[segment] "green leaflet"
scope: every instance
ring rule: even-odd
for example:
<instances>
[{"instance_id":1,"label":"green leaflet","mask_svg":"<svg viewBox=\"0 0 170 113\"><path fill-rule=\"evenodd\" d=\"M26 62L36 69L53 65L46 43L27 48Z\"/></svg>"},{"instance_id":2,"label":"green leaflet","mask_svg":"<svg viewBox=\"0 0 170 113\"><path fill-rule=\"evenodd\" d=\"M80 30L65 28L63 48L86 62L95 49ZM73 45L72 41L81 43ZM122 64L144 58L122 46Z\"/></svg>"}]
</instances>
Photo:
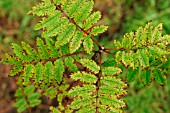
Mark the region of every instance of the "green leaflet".
<instances>
[{"instance_id":1,"label":"green leaflet","mask_svg":"<svg viewBox=\"0 0 170 113\"><path fill-rule=\"evenodd\" d=\"M80 10L78 10L82 4L84 0L76 0L72 1L72 3L73 4L69 5L68 12L68 16L72 18L73 16L74 18L74 15Z\"/></svg>"},{"instance_id":2,"label":"green leaflet","mask_svg":"<svg viewBox=\"0 0 170 113\"><path fill-rule=\"evenodd\" d=\"M143 70L141 74L141 76L143 84L148 85L149 85L151 80L152 80L152 78L150 70Z\"/></svg>"},{"instance_id":3,"label":"green leaflet","mask_svg":"<svg viewBox=\"0 0 170 113\"><path fill-rule=\"evenodd\" d=\"M131 37L130 39L131 36L127 33L128 34L125 34L122 40L122 46L126 49L130 49L130 45L132 41L130 41Z\"/></svg>"},{"instance_id":4,"label":"green leaflet","mask_svg":"<svg viewBox=\"0 0 170 113\"><path fill-rule=\"evenodd\" d=\"M130 63L130 59L128 58L130 58L126 53L124 50L122 53L122 61L126 68Z\"/></svg>"},{"instance_id":5,"label":"green leaflet","mask_svg":"<svg viewBox=\"0 0 170 113\"><path fill-rule=\"evenodd\" d=\"M139 61L141 66L145 68L149 66L149 58L147 54L147 50L143 50L145 49L141 50L138 50L137 53L139 56Z\"/></svg>"},{"instance_id":6,"label":"green leaflet","mask_svg":"<svg viewBox=\"0 0 170 113\"><path fill-rule=\"evenodd\" d=\"M141 47L142 46L141 41L142 40L141 37L143 33L143 28L141 27L139 27L135 33L136 35L135 39L136 43L137 48L138 47Z\"/></svg>"},{"instance_id":7,"label":"green leaflet","mask_svg":"<svg viewBox=\"0 0 170 113\"><path fill-rule=\"evenodd\" d=\"M96 83L97 79L97 77L95 75L84 72L79 72L75 73L71 75L70 74L71 78L73 78L75 80L79 80L86 83Z\"/></svg>"},{"instance_id":8,"label":"green leaflet","mask_svg":"<svg viewBox=\"0 0 170 113\"><path fill-rule=\"evenodd\" d=\"M44 82L48 84L49 84L53 78L52 75L52 70L53 66L52 62L48 61L44 66L45 68L45 72L44 77L45 75Z\"/></svg>"},{"instance_id":9,"label":"green leaflet","mask_svg":"<svg viewBox=\"0 0 170 113\"><path fill-rule=\"evenodd\" d=\"M114 46L117 50L118 49L122 48L122 45L120 41L116 40L114 40Z\"/></svg>"},{"instance_id":10,"label":"green leaflet","mask_svg":"<svg viewBox=\"0 0 170 113\"><path fill-rule=\"evenodd\" d=\"M53 71L55 79L55 81L56 79L59 84L61 81L62 81L64 69L63 61L60 59L59 59L55 61L54 64L55 65Z\"/></svg>"},{"instance_id":11,"label":"green leaflet","mask_svg":"<svg viewBox=\"0 0 170 113\"><path fill-rule=\"evenodd\" d=\"M103 69L102 70L102 75L106 75L109 76L117 74L119 74L123 71L119 68L115 67L107 67Z\"/></svg>"},{"instance_id":12,"label":"green leaflet","mask_svg":"<svg viewBox=\"0 0 170 113\"><path fill-rule=\"evenodd\" d=\"M19 112L19 113L24 111L24 110L28 108L28 105L26 100L22 99L21 99L17 101L16 102L14 105L14 107L18 107L17 112Z\"/></svg>"},{"instance_id":13,"label":"green leaflet","mask_svg":"<svg viewBox=\"0 0 170 113\"><path fill-rule=\"evenodd\" d=\"M60 47L61 53L64 54L69 54L70 52L69 48L69 44L67 44L65 45Z\"/></svg>"},{"instance_id":14,"label":"green leaflet","mask_svg":"<svg viewBox=\"0 0 170 113\"><path fill-rule=\"evenodd\" d=\"M158 40L162 38L162 24L159 24L156 28L155 26L155 31L154 29L153 33L151 40L152 45L153 44L158 42Z\"/></svg>"},{"instance_id":15,"label":"green leaflet","mask_svg":"<svg viewBox=\"0 0 170 113\"><path fill-rule=\"evenodd\" d=\"M149 47L148 50L152 57L162 59L162 55L159 53L158 52L158 51L155 46L151 46L153 47Z\"/></svg>"},{"instance_id":16,"label":"green leaflet","mask_svg":"<svg viewBox=\"0 0 170 113\"><path fill-rule=\"evenodd\" d=\"M44 27L48 30L44 32L43 31L42 37L47 37L47 38L55 36L60 34L62 30L63 33L64 31L66 28L67 27L64 28L65 25L66 27L68 23L68 19L64 17L60 18L59 18L55 21L55 25L54 23L51 23L52 22L48 20L49 18L46 19L49 21L52 25L48 27ZM63 24L64 23L66 24Z\"/></svg>"},{"instance_id":17,"label":"green leaflet","mask_svg":"<svg viewBox=\"0 0 170 113\"><path fill-rule=\"evenodd\" d=\"M162 64L160 67L160 68L167 69L170 67L170 60L167 61L163 63Z\"/></svg>"},{"instance_id":18,"label":"green leaflet","mask_svg":"<svg viewBox=\"0 0 170 113\"><path fill-rule=\"evenodd\" d=\"M60 34L57 39L56 45L58 46L62 46L69 42L70 40L73 36L76 29L75 25L71 24L69 24L69 25L64 27L66 28L65 31Z\"/></svg>"},{"instance_id":19,"label":"green leaflet","mask_svg":"<svg viewBox=\"0 0 170 113\"><path fill-rule=\"evenodd\" d=\"M135 78L138 72L138 69L134 70L131 68L130 67L127 71L127 76L126 80L128 83L132 82Z\"/></svg>"},{"instance_id":20,"label":"green leaflet","mask_svg":"<svg viewBox=\"0 0 170 113\"><path fill-rule=\"evenodd\" d=\"M116 63L115 59L111 60L108 60L101 65L105 67L115 66L116 64Z\"/></svg>"},{"instance_id":21,"label":"green leaflet","mask_svg":"<svg viewBox=\"0 0 170 113\"><path fill-rule=\"evenodd\" d=\"M99 72L100 68L93 60L85 59L80 59L80 63L85 67L86 67L90 70L96 74Z\"/></svg>"},{"instance_id":22,"label":"green leaflet","mask_svg":"<svg viewBox=\"0 0 170 113\"><path fill-rule=\"evenodd\" d=\"M121 81L122 80L115 77L105 76L107 77L101 77L101 83L105 85L107 85L116 86L121 88L122 87L126 87L127 85Z\"/></svg>"},{"instance_id":23,"label":"green leaflet","mask_svg":"<svg viewBox=\"0 0 170 113\"><path fill-rule=\"evenodd\" d=\"M101 26L97 26L93 27L92 31L89 33L95 36L106 31L108 28L108 26L100 25Z\"/></svg>"},{"instance_id":24,"label":"green leaflet","mask_svg":"<svg viewBox=\"0 0 170 113\"><path fill-rule=\"evenodd\" d=\"M71 53L75 52L76 50L80 48L82 40L83 40L83 32L81 32L77 31L71 40L69 48Z\"/></svg>"},{"instance_id":25,"label":"green leaflet","mask_svg":"<svg viewBox=\"0 0 170 113\"><path fill-rule=\"evenodd\" d=\"M92 27L93 24L97 23L97 22L101 17L101 15L99 11L97 12L95 12L90 15L85 21L84 27L82 27L86 30L87 30Z\"/></svg>"},{"instance_id":26,"label":"green leaflet","mask_svg":"<svg viewBox=\"0 0 170 113\"><path fill-rule=\"evenodd\" d=\"M155 72L153 72L154 76L156 82L162 85L165 85L167 83L166 76L163 75L161 71L162 70L156 69L152 70Z\"/></svg>"},{"instance_id":27,"label":"green leaflet","mask_svg":"<svg viewBox=\"0 0 170 113\"><path fill-rule=\"evenodd\" d=\"M30 78L32 78L33 66L32 64L29 64L25 66L24 71L23 78L24 76L24 83L23 81L24 85L28 85L30 82Z\"/></svg>"},{"instance_id":28,"label":"green leaflet","mask_svg":"<svg viewBox=\"0 0 170 113\"><path fill-rule=\"evenodd\" d=\"M86 110L89 111L92 109L94 110L92 111L95 111L95 106L91 103L95 102L95 98L93 97L90 98L89 96L85 97L83 96L82 100L80 97L78 97L72 102L70 106L71 106L71 108L76 110L77 109L78 109L88 106L91 108L89 109ZM92 107L90 107L90 106L91 106ZM94 113L94 112L93 112L93 113Z\"/></svg>"},{"instance_id":29,"label":"green leaflet","mask_svg":"<svg viewBox=\"0 0 170 113\"><path fill-rule=\"evenodd\" d=\"M94 2L92 1L84 1L80 8L79 9L77 13L79 14L75 15L74 20L78 23L80 24L81 23L89 16L93 8Z\"/></svg>"},{"instance_id":30,"label":"green leaflet","mask_svg":"<svg viewBox=\"0 0 170 113\"><path fill-rule=\"evenodd\" d=\"M68 68L69 70L73 72L77 72L78 70L78 68L76 64L74 64L74 59L73 58L69 56L70 57L66 57L65 60L65 64Z\"/></svg>"},{"instance_id":31,"label":"green leaflet","mask_svg":"<svg viewBox=\"0 0 170 113\"><path fill-rule=\"evenodd\" d=\"M37 43L38 53L40 57L40 58L45 59L49 59L50 56L48 51L45 45L44 44L43 40L42 40L39 38L37 38Z\"/></svg>"},{"instance_id":32,"label":"green leaflet","mask_svg":"<svg viewBox=\"0 0 170 113\"><path fill-rule=\"evenodd\" d=\"M83 44L86 51L86 52L90 54L92 50L94 45L93 46L93 42L89 35L85 37Z\"/></svg>"},{"instance_id":33,"label":"green leaflet","mask_svg":"<svg viewBox=\"0 0 170 113\"><path fill-rule=\"evenodd\" d=\"M119 89L112 86L101 86L99 91L99 95L105 94L104 93L108 95L113 95L114 96L114 95L122 95L122 94L126 94L127 93L126 90L123 89ZM103 92L105 92L103 93Z\"/></svg>"},{"instance_id":34,"label":"green leaflet","mask_svg":"<svg viewBox=\"0 0 170 113\"><path fill-rule=\"evenodd\" d=\"M41 103L41 100L31 100L30 102L30 106L33 107Z\"/></svg>"},{"instance_id":35,"label":"green leaflet","mask_svg":"<svg viewBox=\"0 0 170 113\"><path fill-rule=\"evenodd\" d=\"M55 45L54 41L48 38L46 38L46 43L47 47L51 54L50 53L51 58L58 58L59 57L59 53L58 50L55 46Z\"/></svg>"},{"instance_id":36,"label":"green leaflet","mask_svg":"<svg viewBox=\"0 0 170 113\"><path fill-rule=\"evenodd\" d=\"M95 90L97 88L93 85L85 84L84 87L77 86L73 88L73 89L69 91L69 95L72 97L76 97L77 95L81 96L79 95L83 96L84 94L88 94L86 95L90 94L88 93Z\"/></svg>"},{"instance_id":37,"label":"green leaflet","mask_svg":"<svg viewBox=\"0 0 170 113\"><path fill-rule=\"evenodd\" d=\"M50 25L55 23L56 24L60 21L59 17L60 19L61 13L62 12L56 11L53 16L51 16L48 18L43 18L41 22L40 20L40 23L36 24L35 28L33 29L37 30L42 29L40 28L45 29L46 27L47 30L52 26Z\"/></svg>"},{"instance_id":38,"label":"green leaflet","mask_svg":"<svg viewBox=\"0 0 170 113\"><path fill-rule=\"evenodd\" d=\"M43 68L42 63L37 63L39 64L36 64L34 69L35 73L34 80L35 80L35 84L37 84L43 79L44 71L44 66Z\"/></svg>"},{"instance_id":39,"label":"green leaflet","mask_svg":"<svg viewBox=\"0 0 170 113\"><path fill-rule=\"evenodd\" d=\"M118 100L117 98L113 97L109 97L105 96L107 97L102 96L104 97L99 97L99 101L103 104L101 105L114 105L111 107L114 107L118 109L118 110L122 110L120 109L126 106L123 100Z\"/></svg>"},{"instance_id":40,"label":"green leaflet","mask_svg":"<svg viewBox=\"0 0 170 113\"><path fill-rule=\"evenodd\" d=\"M146 35L148 42L149 40L151 44L152 42L151 43L152 38L152 35L153 31L152 33L153 29L152 23L148 23L145 27L146 34L147 36ZM146 43L148 43L147 40Z\"/></svg>"}]
</instances>

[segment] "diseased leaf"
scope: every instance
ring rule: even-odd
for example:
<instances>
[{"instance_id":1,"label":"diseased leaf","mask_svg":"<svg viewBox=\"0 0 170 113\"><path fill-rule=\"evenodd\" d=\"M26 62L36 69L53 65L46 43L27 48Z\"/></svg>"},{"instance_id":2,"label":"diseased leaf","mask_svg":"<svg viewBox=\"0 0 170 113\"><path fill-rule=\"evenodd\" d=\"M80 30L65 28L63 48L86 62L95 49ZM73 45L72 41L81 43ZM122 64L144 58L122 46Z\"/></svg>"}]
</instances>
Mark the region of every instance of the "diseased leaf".
<instances>
[{"instance_id":1,"label":"diseased leaf","mask_svg":"<svg viewBox=\"0 0 170 113\"><path fill-rule=\"evenodd\" d=\"M62 81L64 69L64 65L62 60L60 59L59 59L54 62L54 66L53 71L55 79L54 77L54 79L57 80L58 84L59 83Z\"/></svg>"},{"instance_id":2,"label":"diseased leaf","mask_svg":"<svg viewBox=\"0 0 170 113\"><path fill-rule=\"evenodd\" d=\"M65 64L68 68L69 70L73 72L77 72L78 70L78 68L76 64L74 64L74 59L70 56L68 57L66 57L65 60Z\"/></svg>"},{"instance_id":3,"label":"diseased leaf","mask_svg":"<svg viewBox=\"0 0 170 113\"><path fill-rule=\"evenodd\" d=\"M22 65L17 65L19 66L15 66L12 70L10 70L9 74L10 76L14 76L18 74L20 73L18 72L21 72L23 68Z\"/></svg>"},{"instance_id":4,"label":"diseased leaf","mask_svg":"<svg viewBox=\"0 0 170 113\"><path fill-rule=\"evenodd\" d=\"M32 75L33 69L33 65L29 64L25 66L24 71L24 75L23 73L24 79L24 84L26 85L30 83L30 78L32 78L33 73Z\"/></svg>"},{"instance_id":5,"label":"diseased leaf","mask_svg":"<svg viewBox=\"0 0 170 113\"><path fill-rule=\"evenodd\" d=\"M53 16L51 16L48 18L44 18L39 22L41 23L36 24L35 28L33 29L38 30L42 28L43 29L47 29L47 30L52 26L50 25L56 23L60 20L57 20L60 18L61 12L57 11L56 11Z\"/></svg>"},{"instance_id":6,"label":"diseased leaf","mask_svg":"<svg viewBox=\"0 0 170 113\"><path fill-rule=\"evenodd\" d=\"M97 26L93 27L92 31L89 33L95 36L106 31L108 28L108 26L100 25L101 26Z\"/></svg>"},{"instance_id":7,"label":"diseased leaf","mask_svg":"<svg viewBox=\"0 0 170 113\"><path fill-rule=\"evenodd\" d=\"M77 31L71 40L69 48L71 53L75 52L76 50L80 48L82 39L83 39L83 32L81 32Z\"/></svg>"},{"instance_id":8,"label":"diseased leaf","mask_svg":"<svg viewBox=\"0 0 170 113\"><path fill-rule=\"evenodd\" d=\"M73 16L74 18L74 16L77 12L80 6L82 5L83 1L84 0L75 0L73 1L72 2L72 3L69 7L68 12L68 16L72 18Z\"/></svg>"},{"instance_id":9,"label":"diseased leaf","mask_svg":"<svg viewBox=\"0 0 170 113\"><path fill-rule=\"evenodd\" d=\"M110 76L113 75L121 73L123 71L119 68L115 67L107 67L103 69L102 70L102 75Z\"/></svg>"},{"instance_id":10,"label":"diseased leaf","mask_svg":"<svg viewBox=\"0 0 170 113\"><path fill-rule=\"evenodd\" d=\"M59 19L55 20L55 24L53 23L51 23L52 25L48 27L45 28L47 29L44 33L43 31L42 37L46 37L44 38L48 37L46 38L52 37L58 35L60 35L62 31L62 35L63 35L63 31L64 33L67 28L67 26L66 26L68 23L69 22L67 18L65 17L61 17L63 18L57 18ZM61 35L60 39L64 38L62 36ZM65 37L66 39L68 38L66 37ZM64 23L66 24L63 24Z\"/></svg>"},{"instance_id":11,"label":"diseased leaf","mask_svg":"<svg viewBox=\"0 0 170 113\"><path fill-rule=\"evenodd\" d=\"M105 77L101 77L101 83L107 85L116 86L121 88L122 87L126 87L127 86L124 82L120 81L122 80L115 77L107 76Z\"/></svg>"},{"instance_id":12,"label":"diseased leaf","mask_svg":"<svg viewBox=\"0 0 170 113\"><path fill-rule=\"evenodd\" d=\"M101 17L101 15L99 11L97 12L95 12L90 15L85 21L84 27L82 27L86 30L87 30L92 27L93 24L97 23L97 22Z\"/></svg>"},{"instance_id":13,"label":"diseased leaf","mask_svg":"<svg viewBox=\"0 0 170 113\"><path fill-rule=\"evenodd\" d=\"M58 46L62 46L69 42L73 36L76 29L75 25L71 24L66 26L64 27L66 27L65 30L65 31L60 34L59 35L57 39L56 45Z\"/></svg>"},{"instance_id":14,"label":"diseased leaf","mask_svg":"<svg viewBox=\"0 0 170 113\"><path fill-rule=\"evenodd\" d=\"M86 67L90 70L95 73L95 74L99 72L100 68L93 60L85 59L80 59L80 63L85 67Z\"/></svg>"},{"instance_id":15,"label":"diseased leaf","mask_svg":"<svg viewBox=\"0 0 170 113\"><path fill-rule=\"evenodd\" d=\"M90 54L92 50L94 45L93 46L93 42L89 35L85 37L83 44L86 51L86 52Z\"/></svg>"},{"instance_id":16,"label":"diseased leaf","mask_svg":"<svg viewBox=\"0 0 170 113\"><path fill-rule=\"evenodd\" d=\"M37 84L43 79L44 73L44 66L43 68L42 63L39 63L35 65L35 74L34 79L36 84Z\"/></svg>"},{"instance_id":17,"label":"diseased leaf","mask_svg":"<svg viewBox=\"0 0 170 113\"><path fill-rule=\"evenodd\" d=\"M76 13L78 13L75 17L74 15L74 20L78 23L82 23L90 14L93 8L94 2L92 1L86 1L80 0L83 1L82 5L80 7L78 12Z\"/></svg>"},{"instance_id":18,"label":"diseased leaf","mask_svg":"<svg viewBox=\"0 0 170 113\"><path fill-rule=\"evenodd\" d=\"M137 53L139 56L140 65L145 68L149 66L149 59L147 54L147 50L138 50Z\"/></svg>"},{"instance_id":19,"label":"diseased leaf","mask_svg":"<svg viewBox=\"0 0 170 113\"><path fill-rule=\"evenodd\" d=\"M45 75L44 73L45 77L44 82L48 84L51 82L52 78L52 70L53 66L52 62L48 61L45 65Z\"/></svg>"},{"instance_id":20,"label":"diseased leaf","mask_svg":"<svg viewBox=\"0 0 170 113\"><path fill-rule=\"evenodd\" d=\"M83 82L90 83L96 83L97 79L97 77L95 75L84 72L78 72L76 73L75 73L71 75L70 74L71 78L73 78L75 80L79 80Z\"/></svg>"},{"instance_id":21,"label":"diseased leaf","mask_svg":"<svg viewBox=\"0 0 170 113\"><path fill-rule=\"evenodd\" d=\"M72 97L76 97L77 95L81 96L79 95L84 96L82 95L87 94L91 91L94 91L96 87L95 86L90 84L91 85L87 84L89 85L85 84L84 87L77 86L73 88L73 89L69 91L69 95Z\"/></svg>"}]
</instances>

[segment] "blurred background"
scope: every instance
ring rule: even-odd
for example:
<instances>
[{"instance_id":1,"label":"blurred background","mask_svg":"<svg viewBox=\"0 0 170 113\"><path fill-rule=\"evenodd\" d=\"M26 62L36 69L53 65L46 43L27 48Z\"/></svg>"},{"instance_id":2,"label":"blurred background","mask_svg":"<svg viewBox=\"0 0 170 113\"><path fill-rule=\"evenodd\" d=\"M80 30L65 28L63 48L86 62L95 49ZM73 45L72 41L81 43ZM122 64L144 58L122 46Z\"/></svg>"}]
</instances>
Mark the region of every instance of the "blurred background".
<instances>
[{"instance_id":1,"label":"blurred background","mask_svg":"<svg viewBox=\"0 0 170 113\"><path fill-rule=\"evenodd\" d=\"M106 45L111 47L114 39L121 40L124 34L131 31L135 31L138 27L143 26L151 20L152 20L154 26L160 24L158 23L163 23L163 34L170 34L170 0L94 0L95 2L94 10L100 10L102 14L102 18L99 22L99 24L104 24L109 26L109 30L102 34L98 38L101 44ZM21 44L21 41L25 41L34 47L36 37L40 36L40 32L34 31L34 27L36 23L40 19L27 15L27 13L31 8L41 0L0 0L0 59L4 58L5 53L12 53L11 43ZM128 85L128 95L123 98L127 103L128 107L123 111L126 113L170 113L170 77L167 76L168 80L168 84L165 86L161 86L153 82L150 86L144 86L138 81L140 81L138 77L135 77L138 79ZM12 67L8 65L4 65L0 63L0 113L16 113L16 110L12 106L15 100L14 94L17 87L16 83L17 77L8 77L8 72ZM48 113L49 102L47 100L42 102L42 105L39 106L38 109L35 109L35 113ZM27 113L27 111L24 112Z\"/></svg>"}]
</instances>

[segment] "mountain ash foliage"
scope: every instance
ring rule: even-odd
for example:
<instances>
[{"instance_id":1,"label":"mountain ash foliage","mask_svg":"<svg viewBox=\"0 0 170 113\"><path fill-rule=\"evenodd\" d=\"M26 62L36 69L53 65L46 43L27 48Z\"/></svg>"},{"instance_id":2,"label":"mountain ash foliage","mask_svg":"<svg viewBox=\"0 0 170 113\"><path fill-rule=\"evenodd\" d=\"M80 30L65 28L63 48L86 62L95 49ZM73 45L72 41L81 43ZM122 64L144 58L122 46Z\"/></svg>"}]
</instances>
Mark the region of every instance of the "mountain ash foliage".
<instances>
[{"instance_id":1,"label":"mountain ash foliage","mask_svg":"<svg viewBox=\"0 0 170 113\"><path fill-rule=\"evenodd\" d=\"M106 48L98 43L95 37L107 30L108 27L104 25L100 25L96 22L101 19L101 14L99 11L93 12L93 8L94 2L91 0L41 0L43 1L33 8L28 14L42 18L35 27L35 30L42 30L42 38L37 38L36 43L36 48L31 47L28 43L22 42L22 45L12 44L14 55L6 54L6 58L2 63L13 65L13 69L9 73L10 76L19 76L18 86L22 87L18 89L16 93L17 100L14 105L17 109L18 112L22 112L26 109L37 105L41 103L40 97L44 95L52 99L56 97L58 105L57 107L51 106L50 109L53 113L70 113L74 112L79 113L117 113L122 112L122 108L126 107L125 103L120 97L128 93L124 90L128 85L116 76L122 74L127 77L127 82L134 80L136 76L140 76L143 84L148 85L154 80L158 83L162 85L166 84L166 76L169 71L170 61L167 56L170 52L168 45L170 42L170 36L166 35L162 37L162 23L155 27L152 26L152 22L148 23L145 27L141 27L135 32L131 32L125 35L122 39L122 41L114 41L113 48ZM103 61L103 53L113 54L113 58L107 61ZM37 93L36 90L42 90Z\"/></svg>"}]
</instances>

